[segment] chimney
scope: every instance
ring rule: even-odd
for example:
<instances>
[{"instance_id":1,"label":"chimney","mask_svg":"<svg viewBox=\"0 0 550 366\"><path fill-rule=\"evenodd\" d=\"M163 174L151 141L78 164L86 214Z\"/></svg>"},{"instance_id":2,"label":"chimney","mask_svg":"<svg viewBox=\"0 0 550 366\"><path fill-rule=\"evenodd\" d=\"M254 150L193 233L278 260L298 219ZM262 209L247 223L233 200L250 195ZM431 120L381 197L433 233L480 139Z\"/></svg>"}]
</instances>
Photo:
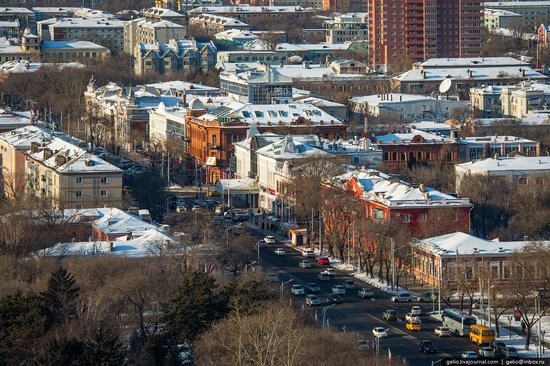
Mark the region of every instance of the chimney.
<instances>
[{"instance_id":1,"label":"chimney","mask_svg":"<svg viewBox=\"0 0 550 366\"><path fill-rule=\"evenodd\" d=\"M109 242L109 252L113 252L113 248L114 246L113 242Z\"/></svg>"},{"instance_id":2,"label":"chimney","mask_svg":"<svg viewBox=\"0 0 550 366\"><path fill-rule=\"evenodd\" d=\"M187 107L187 99L185 91L184 91L182 95L182 103L184 108Z\"/></svg>"},{"instance_id":3,"label":"chimney","mask_svg":"<svg viewBox=\"0 0 550 366\"><path fill-rule=\"evenodd\" d=\"M55 159L56 163L56 166L60 166L66 163L67 161L66 157L63 155L57 155Z\"/></svg>"},{"instance_id":4,"label":"chimney","mask_svg":"<svg viewBox=\"0 0 550 366\"><path fill-rule=\"evenodd\" d=\"M524 235L523 239L524 241L528 241L528 238L530 238L526 235Z\"/></svg>"},{"instance_id":5,"label":"chimney","mask_svg":"<svg viewBox=\"0 0 550 366\"><path fill-rule=\"evenodd\" d=\"M402 98L403 98L401 94L399 97L399 101L402 102Z\"/></svg>"},{"instance_id":6,"label":"chimney","mask_svg":"<svg viewBox=\"0 0 550 366\"><path fill-rule=\"evenodd\" d=\"M52 157L53 155L53 151L51 149L47 148L46 148L42 151L44 151L44 160L46 160Z\"/></svg>"},{"instance_id":7,"label":"chimney","mask_svg":"<svg viewBox=\"0 0 550 366\"><path fill-rule=\"evenodd\" d=\"M31 142L31 153L35 153L38 152L38 148L39 146L37 142Z\"/></svg>"}]
</instances>

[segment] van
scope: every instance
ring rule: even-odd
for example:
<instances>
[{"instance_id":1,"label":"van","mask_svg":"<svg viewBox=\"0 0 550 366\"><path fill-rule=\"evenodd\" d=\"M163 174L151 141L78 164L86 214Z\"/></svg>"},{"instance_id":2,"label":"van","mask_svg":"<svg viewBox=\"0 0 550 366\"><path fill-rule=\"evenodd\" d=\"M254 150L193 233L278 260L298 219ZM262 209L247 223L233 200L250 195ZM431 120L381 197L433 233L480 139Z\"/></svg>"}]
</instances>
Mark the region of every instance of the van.
<instances>
[{"instance_id":1,"label":"van","mask_svg":"<svg viewBox=\"0 0 550 366\"><path fill-rule=\"evenodd\" d=\"M472 325L470 328L470 332L469 337L471 342L479 345L490 344L495 341L495 333L493 329L486 326L480 325Z\"/></svg>"},{"instance_id":2,"label":"van","mask_svg":"<svg viewBox=\"0 0 550 366\"><path fill-rule=\"evenodd\" d=\"M307 248L302 251L303 258L304 257L314 257L314 253L313 249L309 248Z\"/></svg>"}]
</instances>

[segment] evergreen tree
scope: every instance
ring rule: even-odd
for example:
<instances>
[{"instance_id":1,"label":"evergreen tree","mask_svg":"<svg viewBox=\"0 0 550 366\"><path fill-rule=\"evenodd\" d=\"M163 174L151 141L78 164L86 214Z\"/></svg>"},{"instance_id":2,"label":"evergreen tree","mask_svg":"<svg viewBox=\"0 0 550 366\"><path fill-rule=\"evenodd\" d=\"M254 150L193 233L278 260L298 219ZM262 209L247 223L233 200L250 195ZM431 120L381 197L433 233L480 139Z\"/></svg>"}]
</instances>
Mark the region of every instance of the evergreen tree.
<instances>
[{"instance_id":1,"label":"evergreen tree","mask_svg":"<svg viewBox=\"0 0 550 366\"><path fill-rule=\"evenodd\" d=\"M117 336L109 333L104 328L100 326L94 333L92 337L85 344L85 355L86 365L116 366L121 365L124 363L125 354L122 346Z\"/></svg>"},{"instance_id":2,"label":"evergreen tree","mask_svg":"<svg viewBox=\"0 0 550 366\"><path fill-rule=\"evenodd\" d=\"M3 297L0 301L0 365L7 365L22 364L33 355L38 340L45 335L49 327L49 323L47 322L46 311L41 296L31 292L25 296L19 292L15 294Z\"/></svg>"},{"instance_id":3,"label":"evergreen tree","mask_svg":"<svg viewBox=\"0 0 550 366\"><path fill-rule=\"evenodd\" d=\"M212 323L221 318L227 313L227 305L223 298L213 292L217 287L214 278L205 273L199 272L194 272L185 278L179 287L176 297L164 306L165 321L168 333L174 340L178 344L190 344L203 332L209 328Z\"/></svg>"},{"instance_id":4,"label":"evergreen tree","mask_svg":"<svg viewBox=\"0 0 550 366\"><path fill-rule=\"evenodd\" d=\"M50 318L53 323L58 324L64 323L66 321L71 317L76 315L76 301L79 295L80 288L76 286L76 282L73 276L65 269L60 267L51 274L48 283L48 287L46 291L43 295L50 314Z\"/></svg>"}]
</instances>

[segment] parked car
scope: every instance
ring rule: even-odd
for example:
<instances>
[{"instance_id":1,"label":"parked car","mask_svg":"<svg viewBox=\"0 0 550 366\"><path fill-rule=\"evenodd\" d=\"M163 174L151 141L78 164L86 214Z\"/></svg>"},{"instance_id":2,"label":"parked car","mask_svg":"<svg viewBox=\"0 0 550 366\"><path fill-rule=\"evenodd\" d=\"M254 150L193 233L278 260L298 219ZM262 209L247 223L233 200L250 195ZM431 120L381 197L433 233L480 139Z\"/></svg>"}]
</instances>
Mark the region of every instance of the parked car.
<instances>
[{"instance_id":1,"label":"parked car","mask_svg":"<svg viewBox=\"0 0 550 366\"><path fill-rule=\"evenodd\" d=\"M337 276L336 275L336 273L334 269L330 268L328 269L327 269L321 272L322 273L324 273L331 277Z\"/></svg>"},{"instance_id":2,"label":"parked car","mask_svg":"<svg viewBox=\"0 0 550 366\"><path fill-rule=\"evenodd\" d=\"M477 359L478 357L478 356L475 351L464 351L461 356L462 359Z\"/></svg>"},{"instance_id":3,"label":"parked car","mask_svg":"<svg viewBox=\"0 0 550 366\"><path fill-rule=\"evenodd\" d=\"M276 244L276 239L272 236L266 236L264 239L264 240L266 243L267 244Z\"/></svg>"},{"instance_id":4,"label":"parked car","mask_svg":"<svg viewBox=\"0 0 550 366\"><path fill-rule=\"evenodd\" d=\"M328 257L321 256L323 257L318 257L317 262L318 264L323 265L329 265L330 263L329 259L328 258Z\"/></svg>"},{"instance_id":5,"label":"parked car","mask_svg":"<svg viewBox=\"0 0 550 366\"><path fill-rule=\"evenodd\" d=\"M192 210L194 212L200 211L201 207L198 205L193 205Z\"/></svg>"},{"instance_id":6,"label":"parked car","mask_svg":"<svg viewBox=\"0 0 550 366\"><path fill-rule=\"evenodd\" d=\"M285 250L281 248L276 248L278 249L275 249L274 253L279 256L286 256L286 252Z\"/></svg>"},{"instance_id":7,"label":"parked car","mask_svg":"<svg viewBox=\"0 0 550 366\"><path fill-rule=\"evenodd\" d=\"M413 306L410 313L412 314L410 315L416 316L420 316L422 315L422 311L420 307L418 306Z\"/></svg>"},{"instance_id":8,"label":"parked car","mask_svg":"<svg viewBox=\"0 0 550 366\"><path fill-rule=\"evenodd\" d=\"M432 341L426 340L421 340L419 344L419 351L423 353L436 353L437 351L437 349L435 345Z\"/></svg>"},{"instance_id":9,"label":"parked car","mask_svg":"<svg viewBox=\"0 0 550 366\"><path fill-rule=\"evenodd\" d=\"M358 297L360 297L364 299L366 298L370 298L374 296L374 293L372 289L368 288L360 288L358 292Z\"/></svg>"},{"instance_id":10,"label":"parked car","mask_svg":"<svg viewBox=\"0 0 550 366\"><path fill-rule=\"evenodd\" d=\"M421 323L417 321L408 321L406 324L406 329L412 331L420 331L421 329Z\"/></svg>"},{"instance_id":11,"label":"parked car","mask_svg":"<svg viewBox=\"0 0 550 366\"><path fill-rule=\"evenodd\" d=\"M305 290L304 290L303 286L302 286L298 284L293 284L291 287L291 293L296 296L303 295L305 294Z\"/></svg>"},{"instance_id":12,"label":"parked car","mask_svg":"<svg viewBox=\"0 0 550 366\"><path fill-rule=\"evenodd\" d=\"M495 353L503 353L505 352L507 347L505 343L498 341L494 341L492 345L494 349Z\"/></svg>"},{"instance_id":13,"label":"parked car","mask_svg":"<svg viewBox=\"0 0 550 366\"><path fill-rule=\"evenodd\" d=\"M383 315L383 319L387 321L394 320L392 321L397 321L398 317L396 310L390 309L388 309L384 311Z\"/></svg>"},{"instance_id":14,"label":"parked car","mask_svg":"<svg viewBox=\"0 0 550 366\"><path fill-rule=\"evenodd\" d=\"M479 355L484 358L495 358L495 353L493 348L491 347L482 347L479 351Z\"/></svg>"},{"instance_id":15,"label":"parked car","mask_svg":"<svg viewBox=\"0 0 550 366\"><path fill-rule=\"evenodd\" d=\"M304 257L308 257L308 258L316 256L315 255L313 249L309 248L307 248L303 250L302 254Z\"/></svg>"},{"instance_id":16,"label":"parked car","mask_svg":"<svg viewBox=\"0 0 550 366\"><path fill-rule=\"evenodd\" d=\"M308 261L310 260L301 260L299 263L299 267L306 269L307 268L311 268L312 266L312 264Z\"/></svg>"},{"instance_id":17,"label":"parked car","mask_svg":"<svg viewBox=\"0 0 550 366\"><path fill-rule=\"evenodd\" d=\"M326 282L330 280L330 276L327 274L322 272L318 274L318 277L319 281L324 282Z\"/></svg>"},{"instance_id":18,"label":"parked car","mask_svg":"<svg viewBox=\"0 0 550 366\"><path fill-rule=\"evenodd\" d=\"M184 205L177 205L176 208L176 212L178 213L187 212L187 207Z\"/></svg>"},{"instance_id":19,"label":"parked car","mask_svg":"<svg viewBox=\"0 0 550 366\"><path fill-rule=\"evenodd\" d=\"M332 288L332 293L335 294L341 295L345 295L346 291L345 287L342 285L334 285Z\"/></svg>"},{"instance_id":20,"label":"parked car","mask_svg":"<svg viewBox=\"0 0 550 366\"><path fill-rule=\"evenodd\" d=\"M314 295L307 295L306 298L306 305L313 306L317 306L321 304L321 302L318 296Z\"/></svg>"},{"instance_id":21,"label":"parked car","mask_svg":"<svg viewBox=\"0 0 550 366\"><path fill-rule=\"evenodd\" d=\"M351 290L355 289L355 286L353 281L351 280L344 280L343 282L343 286L344 286L346 290Z\"/></svg>"},{"instance_id":22,"label":"parked car","mask_svg":"<svg viewBox=\"0 0 550 366\"><path fill-rule=\"evenodd\" d=\"M450 337L451 333L450 329L446 327L440 326L439 326L435 328L434 333L436 335L440 337Z\"/></svg>"},{"instance_id":23,"label":"parked car","mask_svg":"<svg viewBox=\"0 0 550 366\"><path fill-rule=\"evenodd\" d=\"M383 337L388 337L388 335L386 329L382 327L374 327L372 331L374 337L382 338Z\"/></svg>"},{"instance_id":24,"label":"parked car","mask_svg":"<svg viewBox=\"0 0 550 366\"><path fill-rule=\"evenodd\" d=\"M307 283L305 286L305 287L309 292L314 293L319 293L320 291L320 287L315 283Z\"/></svg>"},{"instance_id":25,"label":"parked car","mask_svg":"<svg viewBox=\"0 0 550 366\"><path fill-rule=\"evenodd\" d=\"M505 353L505 357L508 359L518 359L519 357L519 355L516 348L514 347L506 347Z\"/></svg>"},{"instance_id":26,"label":"parked car","mask_svg":"<svg viewBox=\"0 0 550 366\"><path fill-rule=\"evenodd\" d=\"M266 243L264 239L260 239L259 241L258 239L258 245L259 247L263 247L267 244Z\"/></svg>"},{"instance_id":27,"label":"parked car","mask_svg":"<svg viewBox=\"0 0 550 366\"><path fill-rule=\"evenodd\" d=\"M419 320L418 316L414 315L410 312L405 315L405 321L410 322L420 322L420 318Z\"/></svg>"},{"instance_id":28,"label":"parked car","mask_svg":"<svg viewBox=\"0 0 550 366\"><path fill-rule=\"evenodd\" d=\"M410 302L412 301L412 297L410 293L399 293L399 294L392 297L391 300L391 301L396 302Z\"/></svg>"},{"instance_id":29,"label":"parked car","mask_svg":"<svg viewBox=\"0 0 550 366\"><path fill-rule=\"evenodd\" d=\"M477 299L473 301L472 307L475 309L487 308L488 306L488 299L484 299L486 298L482 299Z\"/></svg>"},{"instance_id":30,"label":"parked car","mask_svg":"<svg viewBox=\"0 0 550 366\"><path fill-rule=\"evenodd\" d=\"M340 295L334 294L329 294L327 297L327 301L325 302L332 304L341 304L343 301Z\"/></svg>"}]
</instances>

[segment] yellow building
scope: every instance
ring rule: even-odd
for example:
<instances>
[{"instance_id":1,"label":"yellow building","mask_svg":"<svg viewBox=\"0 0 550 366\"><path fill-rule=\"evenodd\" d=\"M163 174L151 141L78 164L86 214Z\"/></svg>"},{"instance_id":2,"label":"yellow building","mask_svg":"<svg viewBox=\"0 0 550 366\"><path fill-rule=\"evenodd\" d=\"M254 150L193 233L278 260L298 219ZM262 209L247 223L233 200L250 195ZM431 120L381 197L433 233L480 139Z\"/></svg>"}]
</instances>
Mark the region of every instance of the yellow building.
<instances>
[{"instance_id":1,"label":"yellow building","mask_svg":"<svg viewBox=\"0 0 550 366\"><path fill-rule=\"evenodd\" d=\"M3 168L4 185L9 177L18 177L18 182L22 182L27 194L50 200L55 207L76 209L101 207L105 206L114 207L120 207L122 203L122 170L86 151L87 143L62 134L53 134L46 130L35 126L28 126L0 134L0 151Z\"/></svg>"}]
</instances>

